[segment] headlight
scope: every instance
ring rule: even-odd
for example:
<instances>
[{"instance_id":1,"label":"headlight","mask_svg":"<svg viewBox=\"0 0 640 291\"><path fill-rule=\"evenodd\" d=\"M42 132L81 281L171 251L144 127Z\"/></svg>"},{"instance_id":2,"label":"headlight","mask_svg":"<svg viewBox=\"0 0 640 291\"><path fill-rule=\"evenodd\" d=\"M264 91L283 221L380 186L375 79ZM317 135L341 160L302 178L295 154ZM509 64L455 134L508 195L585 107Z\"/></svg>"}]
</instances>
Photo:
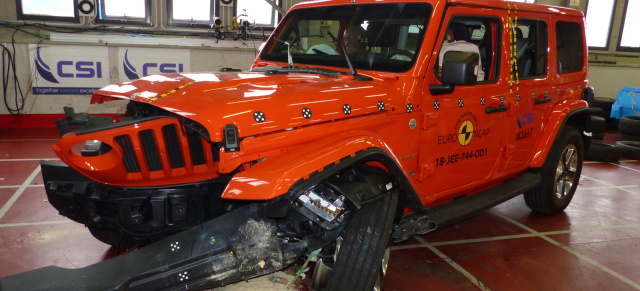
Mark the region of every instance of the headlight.
<instances>
[{"instance_id":1,"label":"headlight","mask_svg":"<svg viewBox=\"0 0 640 291\"><path fill-rule=\"evenodd\" d=\"M81 155L84 156L99 156L107 153L112 149L109 145L102 142L98 140L87 140L85 143L85 148L81 151Z\"/></svg>"}]
</instances>

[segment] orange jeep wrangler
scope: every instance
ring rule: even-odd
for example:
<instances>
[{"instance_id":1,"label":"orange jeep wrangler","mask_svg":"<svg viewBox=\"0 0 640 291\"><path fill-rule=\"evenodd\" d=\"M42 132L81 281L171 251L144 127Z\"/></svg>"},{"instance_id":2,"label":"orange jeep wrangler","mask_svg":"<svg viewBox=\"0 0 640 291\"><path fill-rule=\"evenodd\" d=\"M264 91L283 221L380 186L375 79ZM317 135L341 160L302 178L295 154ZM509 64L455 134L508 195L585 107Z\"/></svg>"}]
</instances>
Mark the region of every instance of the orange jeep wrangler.
<instances>
[{"instance_id":1,"label":"orange jeep wrangler","mask_svg":"<svg viewBox=\"0 0 640 291\"><path fill-rule=\"evenodd\" d=\"M314 288L336 290L370 290L382 280L390 240L400 241L450 225L523 193L528 207L544 214L558 214L570 204L580 177L584 151L590 143L590 114L586 100L594 97L587 80L587 49L582 12L569 9L491 0L338 0L305 2L292 7L265 44L250 71L227 69L217 73L188 73L156 75L104 87L94 94L92 102L130 98L126 114L116 122L66 109L67 118L57 123L64 137L52 147L64 163L41 161L49 202L65 216L86 226L97 239L119 248L145 246L127 254L76 271L49 267L1 279L2 290L20 289L24 284L57 290L81 289L162 290L210 288L279 270L313 252L318 258L313 276Z\"/></svg>"}]
</instances>

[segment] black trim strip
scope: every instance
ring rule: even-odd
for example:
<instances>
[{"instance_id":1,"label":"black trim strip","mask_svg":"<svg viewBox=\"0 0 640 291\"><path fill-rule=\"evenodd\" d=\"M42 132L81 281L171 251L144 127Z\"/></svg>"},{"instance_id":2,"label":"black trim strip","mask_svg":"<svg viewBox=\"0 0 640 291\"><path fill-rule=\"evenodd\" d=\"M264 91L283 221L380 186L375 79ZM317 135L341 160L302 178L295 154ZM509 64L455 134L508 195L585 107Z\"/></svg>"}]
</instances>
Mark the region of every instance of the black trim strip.
<instances>
[{"instance_id":1,"label":"black trim strip","mask_svg":"<svg viewBox=\"0 0 640 291\"><path fill-rule=\"evenodd\" d=\"M202 138L200 134L193 132L194 133L188 134L187 139L189 147L189 151L191 156L191 160L193 165L201 165L206 163L203 145L202 144Z\"/></svg>"},{"instance_id":2,"label":"black trim strip","mask_svg":"<svg viewBox=\"0 0 640 291\"><path fill-rule=\"evenodd\" d=\"M185 166L183 156L183 152L180 144L180 140L177 132L175 124L169 124L162 127L163 136L168 157L172 168L182 168Z\"/></svg>"},{"instance_id":3,"label":"black trim strip","mask_svg":"<svg viewBox=\"0 0 640 291\"><path fill-rule=\"evenodd\" d=\"M142 148L150 171L155 171L162 170L162 164L160 160L158 150L153 131L150 129L139 132L139 136Z\"/></svg>"},{"instance_id":4,"label":"black trim strip","mask_svg":"<svg viewBox=\"0 0 640 291\"><path fill-rule=\"evenodd\" d=\"M130 137L127 135L115 136L115 141L119 144L122 149L124 154L123 158L123 162L128 173L133 173L140 172L140 168L134 151L131 142Z\"/></svg>"}]
</instances>

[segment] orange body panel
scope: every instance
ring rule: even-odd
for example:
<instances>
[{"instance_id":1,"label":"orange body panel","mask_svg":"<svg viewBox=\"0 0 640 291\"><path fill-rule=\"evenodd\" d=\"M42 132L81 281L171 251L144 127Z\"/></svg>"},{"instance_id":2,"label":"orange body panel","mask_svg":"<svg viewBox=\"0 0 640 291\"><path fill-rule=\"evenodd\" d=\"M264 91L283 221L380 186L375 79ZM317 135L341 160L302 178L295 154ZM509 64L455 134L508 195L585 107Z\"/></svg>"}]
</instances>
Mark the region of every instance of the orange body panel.
<instances>
[{"instance_id":1,"label":"orange body panel","mask_svg":"<svg viewBox=\"0 0 640 291\"><path fill-rule=\"evenodd\" d=\"M74 133L67 134L57 143L53 145L53 149L63 162L71 166L79 172L101 183L119 186L141 186L182 184L210 179L218 176L216 163L212 160L211 147L203 147L207 163L200 165L193 165L185 162L185 167L177 169L172 169L167 155L161 153L160 160L163 166L163 170L157 171L151 171L148 167L138 134L141 130L152 130L160 153L166 152L165 144L160 137L163 126L174 125L180 129L180 124L174 118L160 118L154 120L138 123L134 125L78 135ZM125 154L116 141L117 136L126 136L130 139L133 150L136 154L137 162L140 167L140 172L128 173L122 161ZM106 154L98 156L82 156L75 150L79 145L83 145L86 140L98 140L110 146L113 149ZM187 140L181 137L180 142L183 148L187 148ZM189 151L183 151L184 160L190 160Z\"/></svg>"},{"instance_id":2,"label":"orange body panel","mask_svg":"<svg viewBox=\"0 0 640 291\"><path fill-rule=\"evenodd\" d=\"M268 159L234 176L228 185L222 197L230 199L255 200L271 199L287 192L293 183L302 178L307 178L309 174L315 171L320 171L329 164L336 163L342 158L368 148L380 148L392 152L379 137L373 136L368 132L351 131L346 133L340 134L291 150L285 155Z\"/></svg>"},{"instance_id":3,"label":"orange body panel","mask_svg":"<svg viewBox=\"0 0 640 291\"><path fill-rule=\"evenodd\" d=\"M581 89L587 86L585 53L583 70L568 74L557 74L556 59L555 23L560 20L581 23L583 15L579 12L569 9L538 5L475 0L411 1L382 1L386 3L430 3L431 15L413 65L407 72L385 72L359 69L358 74L372 78L363 82L348 74L348 69L317 65L307 65L343 72L337 77L309 73L267 74L260 72L240 72L157 75L105 87L95 93L93 100L125 99L148 104L175 114L176 118L162 118L96 132L66 135L54 148L63 161L81 173L101 183L122 186L159 186L192 183L226 175L233 175L222 196L226 199L251 200L267 200L286 193L293 183L344 157L368 148L382 148L393 158L426 206L442 203L463 195L471 194L521 174L529 168L541 166L567 114L586 105L581 99ZM459 86L450 94L432 95L428 86L442 84L434 73L447 22L461 15L475 15L495 19L499 50L494 54L496 81L475 86ZM546 75L519 81L516 87L510 75L510 51L508 14L517 10L521 19L539 19L547 24L549 33ZM161 136L162 126L172 124L183 130L182 118L195 122L206 129L209 138L202 139L206 164L172 170ZM153 171L146 167L145 154L136 134L150 128L155 134L163 170ZM125 154L113 139L122 135L130 135L141 172L128 173L122 162ZM84 157L72 153L72 147L86 140L101 140L115 150L97 157ZM240 147L239 151L226 151L221 145L225 140L224 125L237 126ZM351 0L305 2L297 4L292 10L331 5L352 5ZM461 132L462 124L473 124L475 137L463 144L455 137ZM517 138L521 118L526 115L531 124L524 139ZM277 66L284 67L286 63L265 60L259 55L253 67ZM499 114L485 114L486 106L507 106L507 111ZM550 103L534 106L532 100L551 97ZM275 43L281 32L278 27L268 43ZM179 139L184 150L190 146L184 135ZM184 160L190 160L190 151L183 150ZM354 5L380 2L365 0ZM461 154L466 157L464 163L459 162Z\"/></svg>"}]
</instances>

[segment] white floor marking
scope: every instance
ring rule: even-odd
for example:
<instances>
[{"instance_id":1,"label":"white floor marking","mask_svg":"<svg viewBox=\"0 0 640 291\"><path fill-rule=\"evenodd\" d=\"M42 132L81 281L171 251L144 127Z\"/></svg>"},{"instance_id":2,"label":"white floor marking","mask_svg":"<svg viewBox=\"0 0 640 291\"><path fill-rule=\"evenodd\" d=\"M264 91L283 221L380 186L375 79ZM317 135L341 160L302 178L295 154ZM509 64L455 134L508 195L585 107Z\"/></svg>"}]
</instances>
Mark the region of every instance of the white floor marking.
<instances>
[{"instance_id":1,"label":"white floor marking","mask_svg":"<svg viewBox=\"0 0 640 291\"><path fill-rule=\"evenodd\" d=\"M618 164L614 163L609 163L617 166L618 166L622 168L623 168L637 172L639 172L640 174L640 170L632 168Z\"/></svg>"},{"instance_id":2,"label":"white floor marking","mask_svg":"<svg viewBox=\"0 0 640 291\"><path fill-rule=\"evenodd\" d=\"M592 161L584 161L583 164L604 164L609 162ZM638 162L638 160L621 160L618 162L623 163L634 162Z\"/></svg>"},{"instance_id":3,"label":"white floor marking","mask_svg":"<svg viewBox=\"0 0 640 291\"><path fill-rule=\"evenodd\" d=\"M583 175L581 175L583 179L584 178L585 178L601 183L617 189L632 193L636 194L639 191L634 191L626 189L625 188L621 186L617 186L600 180Z\"/></svg>"},{"instance_id":4,"label":"white floor marking","mask_svg":"<svg viewBox=\"0 0 640 291\"><path fill-rule=\"evenodd\" d=\"M21 223L1 224L0 223L0 228L11 227L15 227L34 226L42 225L57 224L71 223L75 221L69 220L61 220L59 221L51 221L39 222Z\"/></svg>"},{"instance_id":5,"label":"white floor marking","mask_svg":"<svg viewBox=\"0 0 640 291\"><path fill-rule=\"evenodd\" d=\"M0 159L0 162L7 162L24 161L39 161L43 160L50 161L58 161L61 159L57 158L36 158L34 159Z\"/></svg>"},{"instance_id":6,"label":"white floor marking","mask_svg":"<svg viewBox=\"0 0 640 291\"><path fill-rule=\"evenodd\" d=\"M18 188L23 186L19 185L12 185L10 186L0 186L0 189L9 188ZM42 185L29 185L25 187L29 187L27 188L35 187L41 187L44 185L40 184Z\"/></svg>"},{"instance_id":7,"label":"white floor marking","mask_svg":"<svg viewBox=\"0 0 640 291\"><path fill-rule=\"evenodd\" d=\"M0 221L9 209L16 201L37 175L40 171L41 170L40 166L37 166L37 167L32 173L25 181L22 185L14 194L5 204L1 209L0 207Z\"/></svg>"},{"instance_id":8,"label":"white floor marking","mask_svg":"<svg viewBox=\"0 0 640 291\"><path fill-rule=\"evenodd\" d=\"M436 254L450 265L457 270L468 279L475 285L482 290L491 290L471 274L454 261L425 240L418 236L414 237L423 244L423 245Z\"/></svg>"},{"instance_id":9,"label":"white floor marking","mask_svg":"<svg viewBox=\"0 0 640 291\"><path fill-rule=\"evenodd\" d=\"M433 247L440 246L473 243L496 241L503 240L524 238L553 235L564 234L579 233L601 231L616 229L631 228L636 228L640 227L640 223L631 223L627 224L608 226L596 227L582 228L567 230L554 231L513 235L491 237L485 238L469 239L438 242L430 243ZM390 249L393 250L400 250L418 248L422 248L426 246L419 244L411 244L413 245L395 246Z\"/></svg>"},{"instance_id":10,"label":"white floor marking","mask_svg":"<svg viewBox=\"0 0 640 291\"><path fill-rule=\"evenodd\" d=\"M620 218L609 214L594 208L582 205L573 201L570 203L571 207L576 207L588 210L599 215L627 224L632 223L631 225L636 222L629 220Z\"/></svg>"},{"instance_id":11,"label":"white floor marking","mask_svg":"<svg viewBox=\"0 0 640 291\"><path fill-rule=\"evenodd\" d=\"M616 272L604 265L584 255L579 252L548 237L510 218L500 214L495 214L502 218L532 233L532 234L536 234L541 238L552 244L557 246L585 261L626 283L636 289L640 290L640 284L633 281Z\"/></svg>"},{"instance_id":12,"label":"white floor marking","mask_svg":"<svg viewBox=\"0 0 640 291\"><path fill-rule=\"evenodd\" d=\"M640 187L640 185L624 185L622 186L612 186L594 187L587 187L581 186L577 189L584 190L603 190L610 189L625 188L629 188Z\"/></svg>"}]
</instances>

